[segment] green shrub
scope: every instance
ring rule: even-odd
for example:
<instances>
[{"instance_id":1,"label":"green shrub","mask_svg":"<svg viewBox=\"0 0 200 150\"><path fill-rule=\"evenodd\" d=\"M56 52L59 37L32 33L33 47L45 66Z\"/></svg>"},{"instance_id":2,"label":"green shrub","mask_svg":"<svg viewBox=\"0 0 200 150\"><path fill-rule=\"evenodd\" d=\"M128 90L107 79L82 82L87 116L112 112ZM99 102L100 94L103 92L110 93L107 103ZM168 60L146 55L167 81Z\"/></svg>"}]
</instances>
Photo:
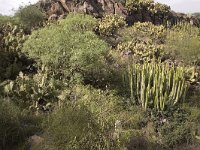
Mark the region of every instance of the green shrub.
<instances>
[{"instance_id":1,"label":"green shrub","mask_svg":"<svg viewBox=\"0 0 200 150\"><path fill-rule=\"evenodd\" d=\"M73 32L78 32L76 31L80 32L91 31L95 30L95 28L97 24L97 20L93 17L89 15L79 14L74 13L70 13L68 14L66 19L60 21L60 25L63 26L64 31L65 30L71 30Z\"/></svg>"},{"instance_id":2,"label":"green shrub","mask_svg":"<svg viewBox=\"0 0 200 150\"><path fill-rule=\"evenodd\" d=\"M80 105L75 105L67 104L69 105L64 104L61 109L60 109L50 116L47 130L45 135L46 139L46 141L45 142L41 144L41 149L73 149L77 150L82 149L113 149L113 147L111 147L112 143L111 141L106 141L109 140L105 136L101 134L101 131L99 125L96 120L93 116L91 112L84 106Z\"/></svg>"},{"instance_id":3,"label":"green shrub","mask_svg":"<svg viewBox=\"0 0 200 150\"><path fill-rule=\"evenodd\" d=\"M162 141L165 146L166 147L170 148L174 148L180 145L185 144L189 144L191 143L193 139L192 134L192 128L191 124L188 119L189 119L190 115L189 112L188 112L181 108L182 109L169 109L168 111L164 112L164 115L165 117L161 119L162 118L157 117L157 124L158 126L156 128L160 133L162 136ZM158 120L164 120L166 121L162 123L161 121Z\"/></svg>"},{"instance_id":4,"label":"green shrub","mask_svg":"<svg viewBox=\"0 0 200 150\"><path fill-rule=\"evenodd\" d=\"M163 139L165 143L166 146L169 147L177 147L175 146L180 145L184 143L189 143L191 140L192 139L190 127L187 123L185 124L178 125L175 123L171 123L168 125L163 126L162 131Z\"/></svg>"},{"instance_id":5,"label":"green shrub","mask_svg":"<svg viewBox=\"0 0 200 150\"><path fill-rule=\"evenodd\" d=\"M200 30L196 27L193 26L189 24L179 23L173 29L168 31L167 39L166 41L165 48L165 52L169 54L173 58L179 61L182 61L187 64L192 64L190 63L197 64L198 66L200 59L200 49L199 51L200 43L200 35L199 37Z\"/></svg>"},{"instance_id":6,"label":"green shrub","mask_svg":"<svg viewBox=\"0 0 200 150\"><path fill-rule=\"evenodd\" d=\"M0 26L4 25L8 23L13 23L11 24L19 25L19 23L16 17L6 16L1 15L3 16L1 16L0 14Z\"/></svg>"},{"instance_id":7,"label":"green shrub","mask_svg":"<svg viewBox=\"0 0 200 150\"><path fill-rule=\"evenodd\" d=\"M38 26L42 24L45 18L45 14L35 5L27 5L29 6L20 7L15 14L15 18L16 17L18 18L20 23L27 29L29 30Z\"/></svg>"},{"instance_id":8,"label":"green shrub","mask_svg":"<svg viewBox=\"0 0 200 150\"><path fill-rule=\"evenodd\" d=\"M22 110L13 103L13 102L8 99L2 99L1 97L0 102L0 145L0 149L14 149L21 144L25 143L26 138L27 138L36 132L40 131L41 130L40 125L40 121L39 117L37 117L30 115L25 111L20 111Z\"/></svg>"},{"instance_id":9,"label":"green shrub","mask_svg":"<svg viewBox=\"0 0 200 150\"><path fill-rule=\"evenodd\" d=\"M117 145L116 140L118 139L119 141L118 146L120 147L116 147L121 149L125 148L125 144L129 139L129 137L133 134L137 134L133 132L144 127L147 121L145 117L145 113L141 108L141 107L131 105L128 100L123 97L118 96L114 91L107 91L109 90L104 91L99 89L95 89L91 86L87 86L77 85L73 88L71 95L72 99L70 100L75 101L79 104L83 105L92 113L94 118L98 123L102 134L107 137L109 133L109 138L106 140L111 143L113 143L110 141L114 140L113 142ZM121 126L121 128L120 126L117 134L116 129L116 127L115 126L116 122L120 122ZM110 149L114 148L116 146L111 146ZM115 137L119 135L119 139L117 138Z\"/></svg>"},{"instance_id":10,"label":"green shrub","mask_svg":"<svg viewBox=\"0 0 200 150\"><path fill-rule=\"evenodd\" d=\"M108 49L107 45L104 41L99 39L92 31L92 27L95 23L95 19L90 16L85 16L82 14L74 14L70 15L58 25L51 25L49 26L34 32L24 44L22 51L28 54L32 58L36 59L40 63L41 63L50 69L55 73L62 73L66 77L71 77L72 74L80 73L84 76L86 74L94 72L95 73L97 72L104 62L104 57L106 54Z\"/></svg>"},{"instance_id":11,"label":"green shrub","mask_svg":"<svg viewBox=\"0 0 200 150\"><path fill-rule=\"evenodd\" d=\"M89 111L90 111L94 114L95 114L97 120L98 120L111 125L113 126L115 121L116 119L117 121L118 113L121 109L122 111L122 107L119 105L123 102L114 92L108 91L104 91L99 89L95 89L91 86L86 86L78 85L73 88L72 93L73 97L75 97L78 103L83 105L87 107Z\"/></svg>"},{"instance_id":12,"label":"green shrub","mask_svg":"<svg viewBox=\"0 0 200 150\"><path fill-rule=\"evenodd\" d=\"M3 100L1 100L0 105L0 127L1 125L0 134L0 141L1 149L5 149L8 146L10 146L18 143L22 141L24 137L23 132L22 134L22 129L20 126L19 116L20 112L19 108L18 108L11 103Z\"/></svg>"}]
</instances>

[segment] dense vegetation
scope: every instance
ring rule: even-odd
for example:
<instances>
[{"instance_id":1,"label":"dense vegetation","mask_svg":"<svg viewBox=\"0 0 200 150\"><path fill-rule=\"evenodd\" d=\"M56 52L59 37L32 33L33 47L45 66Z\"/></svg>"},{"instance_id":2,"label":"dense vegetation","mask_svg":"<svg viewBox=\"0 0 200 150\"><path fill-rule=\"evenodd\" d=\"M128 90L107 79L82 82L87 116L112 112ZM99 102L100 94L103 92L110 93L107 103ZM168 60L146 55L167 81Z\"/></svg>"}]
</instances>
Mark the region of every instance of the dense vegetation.
<instances>
[{"instance_id":1,"label":"dense vegetation","mask_svg":"<svg viewBox=\"0 0 200 150\"><path fill-rule=\"evenodd\" d=\"M0 149L32 149L43 150L47 149L72 150L89 149L110 150L160 149L182 149L186 148L197 150L200 145L200 86L199 82L200 64L200 29L188 23L180 22L173 26L155 25L150 22L136 22L131 26L127 25L126 19L121 16L110 14L104 15L103 19L97 19L89 15L76 13L69 13L65 19L49 22L45 20L44 12L34 5L19 8L14 17L0 16L0 121ZM121 1L132 13L147 9L154 15L162 19L166 19L164 14L169 13L170 9L167 5L156 4L152 1L133 0L135 1Z\"/></svg>"}]
</instances>

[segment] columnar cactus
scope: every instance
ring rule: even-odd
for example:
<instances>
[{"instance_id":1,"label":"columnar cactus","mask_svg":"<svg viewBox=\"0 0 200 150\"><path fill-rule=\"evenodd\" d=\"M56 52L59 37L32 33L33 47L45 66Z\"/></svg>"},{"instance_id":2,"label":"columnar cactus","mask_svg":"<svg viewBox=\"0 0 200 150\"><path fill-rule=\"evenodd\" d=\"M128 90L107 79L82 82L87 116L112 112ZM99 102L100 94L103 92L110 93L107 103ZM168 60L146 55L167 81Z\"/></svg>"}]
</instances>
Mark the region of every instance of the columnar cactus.
<instances>
[{"instance_id":1,"label":"columnar cactus","mask_svg":"<svg viewBox=\"0 0 200 150\"><path fill-rule=\"evenodd\" d=\"M171 66L167 63L158 63L152 62L150 63L145 63L141 65L140 64L130 65L129 66L129 72L128 70L129 78L129 83L131 95L131 99L135 98L140 105L146 110L148 108L153 108L158 111L162 111L164 110L166 106L172 106L176 104L182 99L184 99L184 96L187 89L187 86L184 77L184 69L183 67L179 67L175 68L173 65Z\"/></svg>"}]
</instances>

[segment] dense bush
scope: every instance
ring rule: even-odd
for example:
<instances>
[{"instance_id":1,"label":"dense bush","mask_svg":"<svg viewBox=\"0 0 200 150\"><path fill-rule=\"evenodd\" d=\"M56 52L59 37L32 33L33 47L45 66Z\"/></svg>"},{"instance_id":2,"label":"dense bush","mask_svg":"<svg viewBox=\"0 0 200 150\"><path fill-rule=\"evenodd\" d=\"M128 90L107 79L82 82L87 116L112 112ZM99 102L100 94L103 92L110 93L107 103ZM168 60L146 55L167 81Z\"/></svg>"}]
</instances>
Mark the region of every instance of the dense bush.
<instances>
[{"instance_id":1,"label":"dense bush","mask_svg":"<svg viewBox=\"0 0 200 150\"><path fill-rule=\"evenodd\" d=\"M60 73L65 75L65 77L69 77L73 74L77 73L81 73L83 75L89 73L98 73L101 66L104 61L104 57L106 54L108 49L107 45L104 41L99 39L92 31L92 28L95 23L95 19L90 16L85 16L81 14L70 14L66 19L62 21L57 25L51 25L49 26L34 32L24 44L22 51L28 54L30 57L35 59L50 69L55 73Z\"/></svg>"},{"instance_id":2,"label":"dense bush","mask_svg":"<svg viewBox=\"0 0 200 150\"><path fill-rule=\"evenodd\" d=\"M11 23L16 25L20 23L18 22L17 18L9 16L5 16L1 15L3 16L0 15L0 26L5 25L3 24Z\"/></svg>"},{"instance_id":3,"label":"dense bush","mask_svg":"<svg viewBox=\"0 0 200 150\"><path fill-rule=\"evenodd\" d=\"M191 63L199 65L200 55L200 49L199 51L200 43L200 37L199 35L200 31L197 27L191 26L193 25L183 23L179 23L172 29L168 31L167 38L165 46L165 52L168 53L175 59L179 61L185 61L183 62L187 64L191 64Z\"/></svg>"},{"instance_id":4,"label":"dense bush","mask_svg":"<svg viewBox=\"0 0 200 150\"><path fill-rule=\"evenodd\" d=\"M0 149L58 149L86 149L90 150L97 149L157 149L157 144L167 148L175 148L179 145L194 143L200 139L200 129L199 124L200 120L199 101L199 69L191 63L198 64L199 58L198 53L200 29L187 24L179 24L167 30L162 26L157 26L149 22L134 22L138 20L143 21L147 20L160 23L166 19L170 13L170 7L148 0L117 0L127 7L128 14L126 20L129 24L129 18L136 24L127 28L124 18L115 14L104 16L99 22L91 16L85 14L69 13L65 19L49 23L46 27L40 28L44 18L43 13L34 5L26 6L19 9L14 17L0 17L0 95L5 98L0 99ZM190 83L189 93L187 93L187 101L180 105L185 96L186 89L186 82ZM191 65L187 67L180 66L177 60ZM23 25L30 35L26 41L27 33L19 23ZM77 4L84 1L73 0ZM49 7L52 1L43 1L48 3ZM29 61L26 57L30 57L33 61ZM30 33L31 29L38 29ZM109 43L112 48L109 50Z\"/></svg>"},{"instance_id":5,"label":"dense bush","mask_svg":"<svg viewBox=\"0 0 200 150\"><path fill-rule=\"evenodd\" d=\"M43 22L45 18L45 14L35 5L27 5L29 6L20 7L15 14L15 17L19 19L19 21L26 29L31 30L31 29L41 25Z\"/></svg>"},{"instance_id":6,"label":"dense bush","mask_svg":"<svg viewBox=\"0 0 200 150\"><path fill-rule=\"evenodd\" d=\"M40 148L43 149L78 149L76 150L83 149L114 149L116 148L108 138L104 135L102 133L100 126L97 121L93 116L92 114L85 106L79 105L64 104L59 110L55 111L55 113L51 115L49 119L49 123L47 123L47 130L45 134L46 140L45 142L41 144Z\"/></svg>"},{"instance_id":7,"label":"dense bush","mask_svg":"<svg viewBox=\"0 0 200 150\"><path fill-rule=\"evenodd\" d=\"M22 129L20 126L19 116L20 112L19 108L18 108L11 103L7 102L8 101L1 100L0 105L0 127L1 125L0 134L0 141L1 149L5 149L6 146L13 145L19 143L24 137L23 132L22 134Z\"/></svg>"},{"instance_id":8,"label":"dense bush","mask_svg":"<svg viewBox=\"0 0 200 150\"><path fill-rule=\"evenodd\" d=\"M123 102L114 92L110 91L97 90L90 86L86 86L78 85L73 88L72 93L78 102L79 103L84 105L97 117L96 119L103 122L108 124L112 126L114 125L115 119L117 119L118 113L121 109L122 111L122 106Z\"/></svg>"},{"instance_id":9,"label":"dense bush","mask_svg":"<svg viewBox=\"0 0 200 150\"><path fill-rule=\"evenodd\" d=\"M21 144L25 142L26 138L38 131L40 131L40 126L38 121L39 121L37 117L31 115L27 115L27 113L25 112L21 112L21 109L14 104L8 99L2 99L1 97L0 102L0 127L1 125L0 132L0 149L14 149Z\"/></svg>"},{"instance_id":10,"label":"dense bush","mask_svg":"<svg viewBox=\"0 0 200 150\"><path fill-rule=\"evenodd\" d=\"M66 19L60 21L60 25L64 27L64 30L72 30L74 32L82 32L91 31L95 30L96 24L97 26L97 21L94 17L87 15L72 13L68 14L68 15Z\"/></svg>"},{"instance_id":11,"label":"dense bush","mask_svg":"<svg viewBox=\"0 0 200 150\"><path fill-rule=\"evenodd\" d=\"M176 147L184 143L190 144L193 138L191 130L192 132L191 124L188 120L190 116L189 112L188 112L183 109L177 108L179 109L173 110L173 115L172 113L172 109L169 109L168 112L163 113L165 114L165 122L161 123L161 121L159 124L159 120L157 123L154 124L158 125L157 128L161 134L162 136L162 140L165 146L169 148Z\"/></svg>"}]
</instances>

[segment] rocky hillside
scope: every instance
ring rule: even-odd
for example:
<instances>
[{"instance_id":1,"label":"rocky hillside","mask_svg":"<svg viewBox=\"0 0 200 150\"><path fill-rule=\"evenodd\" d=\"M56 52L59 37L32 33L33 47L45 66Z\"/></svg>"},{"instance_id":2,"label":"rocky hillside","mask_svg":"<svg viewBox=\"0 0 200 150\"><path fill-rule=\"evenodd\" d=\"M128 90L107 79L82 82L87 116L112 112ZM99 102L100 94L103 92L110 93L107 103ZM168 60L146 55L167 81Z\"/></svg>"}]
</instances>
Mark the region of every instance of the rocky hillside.
<instances>
[{"instance_id":1,"label":"rocky hillside","mask_svg":"<svg viewBox=\"0 0 200 150\"><path fill-rule=\"evenodd\" d=\"M141 2L135 0L126 2L125 0L71 0L40 0L38 4L39 4L42 9L46 12L49 20L61 19L70 12L80 12L92 15L96 17L96 18L100 18L105 14L117 14L122 16L125 17L128 24L131 25L135 22L139 22L137 21L143 22L148 21L158 25L159 24L168 24L166 23L174 24L181 21L188 22L197 26L200 27L200 20L194 16L192 15L188 15L181 13L176 13L171 10L169 6L162 4L158 3L154 3L154 2L150 0Z\"/></svg>"}]
</instances>

